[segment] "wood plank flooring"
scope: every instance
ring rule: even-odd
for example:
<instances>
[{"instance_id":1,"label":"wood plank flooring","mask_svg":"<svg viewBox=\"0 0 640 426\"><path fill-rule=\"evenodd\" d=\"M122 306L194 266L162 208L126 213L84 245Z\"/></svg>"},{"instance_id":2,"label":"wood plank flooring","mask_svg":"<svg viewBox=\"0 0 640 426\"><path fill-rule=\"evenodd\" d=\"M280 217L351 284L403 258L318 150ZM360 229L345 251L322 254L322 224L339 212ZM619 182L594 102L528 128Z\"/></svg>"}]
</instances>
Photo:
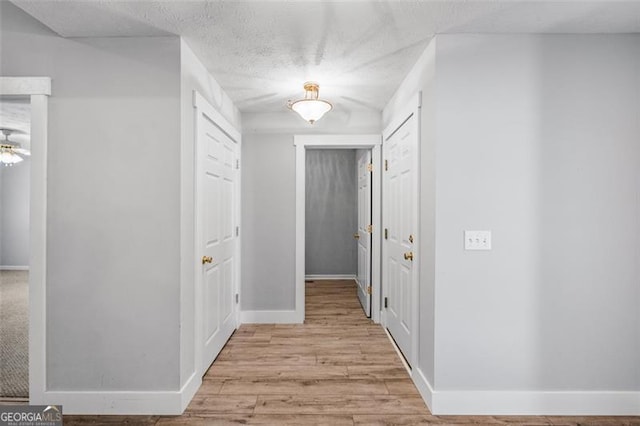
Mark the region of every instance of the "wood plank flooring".
<instances>
[{"instance_id":1,"label":"wood plank flooring","mask_svg":"<svg viewBox=\"0 0 640 426\"><path fill-rule=\"evenodd\" d=\"M174 425L262 424L275 425L300 425L304 424L337 425L421 424L452 425L484 424L491 425L640 425L640 418L592 417L569 418L559 417L432 416L419 395L382 328L365 317L357 299L355 282L351 281L318 281L307 284L305 325L244 325L237 330L204 377L204 382L183 416L65 416L65 425L107 424Z\"/></svg>"}]
</instances>

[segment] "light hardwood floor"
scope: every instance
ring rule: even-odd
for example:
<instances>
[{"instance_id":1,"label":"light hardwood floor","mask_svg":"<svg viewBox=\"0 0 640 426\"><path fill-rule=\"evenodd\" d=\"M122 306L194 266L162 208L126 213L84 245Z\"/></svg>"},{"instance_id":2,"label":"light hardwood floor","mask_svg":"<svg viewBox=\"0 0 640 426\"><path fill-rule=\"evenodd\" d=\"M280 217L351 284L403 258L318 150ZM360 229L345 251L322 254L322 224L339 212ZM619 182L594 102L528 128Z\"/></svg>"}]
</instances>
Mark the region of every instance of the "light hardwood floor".
<instances>
[{"instance_id":1,"label":"light hardwood floor","mask_svg":"<svg viewBox=\"0 0 640 426\"><path fill-rule=\"evenodd\" d=\"M65 416L65 425L83 424L142 424L174 425L262 424L279 425L321 424L332 425L417 424L456 425L481 424L538 425L640 425L640 418L592 417L577 418L557 417L432 416L415 388L383 329L365 317L357 299L355 283L351 281L318 281L307 284L305 325L243 325L234 334L207 373L202 386L184 414L178 417Z\"/></svg>"}]
</instances>

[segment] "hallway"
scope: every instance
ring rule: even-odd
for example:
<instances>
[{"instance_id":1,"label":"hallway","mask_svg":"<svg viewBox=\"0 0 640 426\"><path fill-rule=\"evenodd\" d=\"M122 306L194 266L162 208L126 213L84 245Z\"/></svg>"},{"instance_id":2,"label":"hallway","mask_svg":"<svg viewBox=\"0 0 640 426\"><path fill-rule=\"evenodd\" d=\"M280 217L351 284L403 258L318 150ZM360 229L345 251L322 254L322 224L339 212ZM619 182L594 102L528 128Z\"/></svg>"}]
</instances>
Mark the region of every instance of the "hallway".
<instances>
[{"instance_id":1,"label":"hallway","mask_svg":"<svg viewBox=\"0 0 640 426\"><path fill-rule=\"evenodd\" d=\"M187 416L206 416L208 421L254 422L276 424L353 424L353 421L367 421L371 419L358 416L374 413L379 415L428 414L428 410L412 384L403 366L381 327L372 323L364 315L356 296L356 288L353 281L317 281L307 284L305 325L243 325L233 336L205 376L204 384L186 411ZM161 424L175 424L177 419L162 419ZM184 423L194 419L183 416Z\"/></svg>"},{"instance_id":2,"label":"hallway","mask_svg":"<svg viewBox=\"0 0 640 426\"><path fill-rule=\"evenodd\" d=\"M268 424L273 425L300 424L352 425L357 424L428 424L451 425L473 424L550 425L638 425L637 418L593 417L570 418L563 417L431 416L382 328L365 317L357 299L355 282L347 281L317 281L306 284L306 322L298 325L244 324L237 330L204 377L203 384L183 415L178 417L140 416L65 416L65 425L108 424L173 425Z\"/></svg>"}]
</instances>

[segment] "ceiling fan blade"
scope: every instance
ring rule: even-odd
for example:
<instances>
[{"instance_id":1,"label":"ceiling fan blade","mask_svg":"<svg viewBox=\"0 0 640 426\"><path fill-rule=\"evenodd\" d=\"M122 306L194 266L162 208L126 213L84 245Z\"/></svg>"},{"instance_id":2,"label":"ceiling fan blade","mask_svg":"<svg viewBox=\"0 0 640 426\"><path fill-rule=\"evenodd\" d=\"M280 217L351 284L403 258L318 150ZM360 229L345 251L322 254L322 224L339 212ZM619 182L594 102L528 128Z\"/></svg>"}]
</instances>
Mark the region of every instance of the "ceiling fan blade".
<instances>
[{"instance_id":1,"label":"ceiling fan blade","mask_svg":"<svg viewBox=\"0 0 640 426\"><path fill-rule=\"evenodd\" d=\"M29 156L31 155L30 151L26 149L20 148L15 148L14 151L15 152L22 155Z\"/></svg>"}]
</instances>

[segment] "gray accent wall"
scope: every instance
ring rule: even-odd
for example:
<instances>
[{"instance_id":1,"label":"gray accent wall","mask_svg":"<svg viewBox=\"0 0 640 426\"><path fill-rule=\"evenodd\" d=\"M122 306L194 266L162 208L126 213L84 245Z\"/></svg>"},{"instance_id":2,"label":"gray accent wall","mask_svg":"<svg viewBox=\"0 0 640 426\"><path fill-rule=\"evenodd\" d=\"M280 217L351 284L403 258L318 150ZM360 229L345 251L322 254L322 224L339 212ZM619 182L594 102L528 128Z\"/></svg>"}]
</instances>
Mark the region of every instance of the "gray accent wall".
<instances>
[{"instance_id":1,"label":"gray accent wall","mask_svg":"<svg viewBox=\"0 0 640 426\"><path fill-rule=\"evenodd\" d=\"M0 267L29 267L29 207L30 185L30 160L27 156L24 161L10 167L0 165Z\"/></svg>"},{"instance_id":2,"label":"gray accent wall","mask_svg":"<svg viewBox=\"0 0 640 426\"><path fill-rule=\"evenodd\" d=\"M355 275L357 271L357 243L353 236L357 229L357 188L355 150L335 149L308 150L306 152L306 189L305 206L306 238L305 261L306 275Z\"/></svg>"}]
</instances>

